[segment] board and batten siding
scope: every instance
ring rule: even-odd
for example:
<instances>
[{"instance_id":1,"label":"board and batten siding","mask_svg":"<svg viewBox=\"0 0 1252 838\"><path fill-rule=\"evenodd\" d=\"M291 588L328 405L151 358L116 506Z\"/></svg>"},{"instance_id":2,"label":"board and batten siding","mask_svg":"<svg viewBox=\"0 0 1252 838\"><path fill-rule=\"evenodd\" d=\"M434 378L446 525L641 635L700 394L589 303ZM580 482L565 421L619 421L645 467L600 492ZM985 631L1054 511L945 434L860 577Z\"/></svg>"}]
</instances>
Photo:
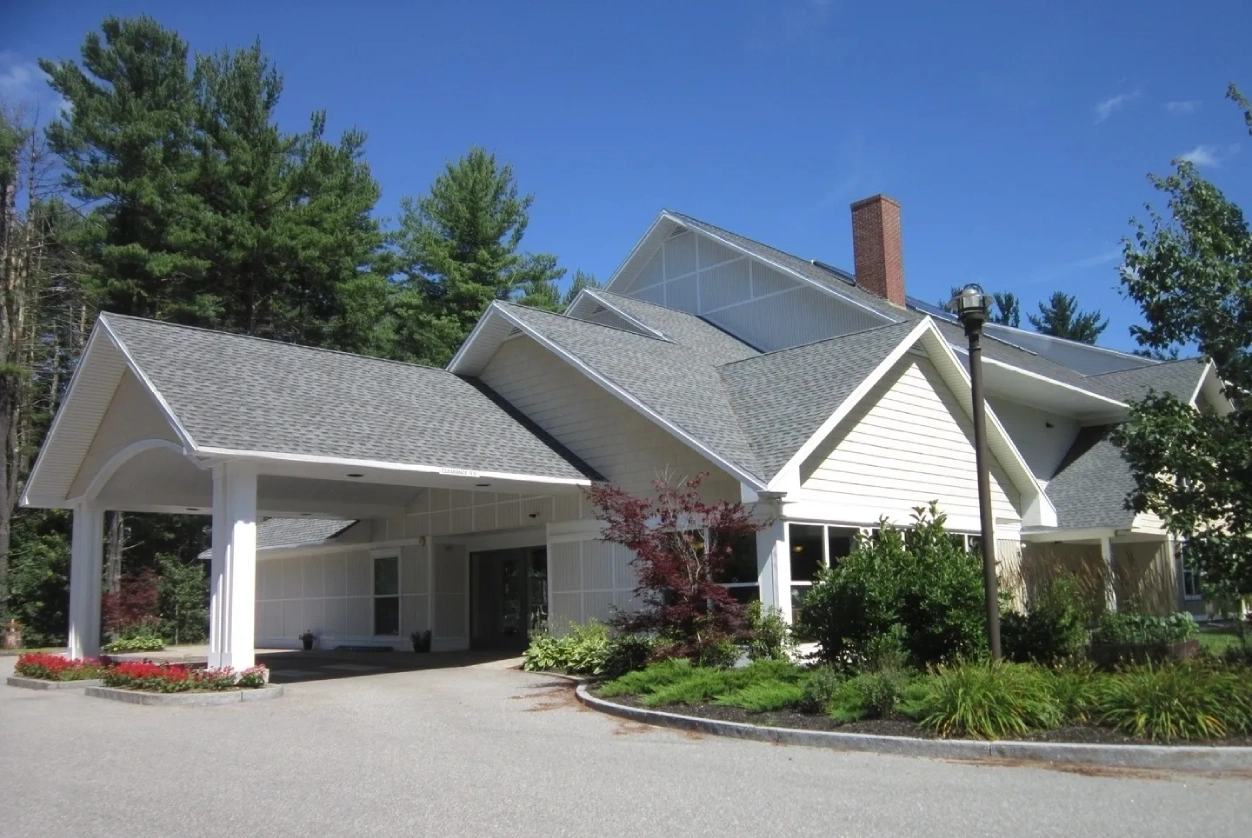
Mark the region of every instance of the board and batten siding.
<instances>
[{"instance_id":1,"label":"board and batten siding","mask_svg":"<svg viewBox=\"0 0 1252 838\"><path fill-rule=\"evenodd\" d=\"M839 519L867 526L883 515L900 525L909 522L913 509L937 499L940 510L948 515L950 530L978 531L979 510L972 423L928 359L907 355L887 374L801 466L799 500L818 501L830 506ZM991 468L992 507L998 524L1020 525L1019 495L997 464Z\"/></svg>"},{"instance_id":2,"label":"board and batten siding","mask_svg":"<svg viewBox=\"0 0 1252 838\"><path fill-rule=\"evenodd\" d=\"M584 538L580 540L552 539L548 546L549 610L548 629L555 634L564 634L571 624L594 620L609 622L615 610L626 611L639 606L634 590L639 582L630 563L634 553L621 545Z\"/></svg>"},{"instance_id":3,"label":"board and batten siding","mask_svg":"<svg viewBox=\"0 0 1252 838\"><path fill-rule=\"evenodd\" d=\"M528 337L515 337L503 343L480 376L482 381L608 480L634 495L651 494L653 480L668 473L673 479L686 479L704 471L710 474L703 487L706 498L740 498L738 482L718 469L713 463Z\"/></svg>"},{"instance_id":4,"label":"board and batten siding","mask_svg":"<svg viewBox=\"0 0 1252 838\"><path fill-rule=\"evenodd\" d=\"M430 629L430 575L426 547L408 545L379 553L362 544L340 552L278 558L261 558L257 563L256 604L256 646L261 647L294 647L299 645L298 636L305 630L313 631L323 648L376 642L373 632L373 558L386 552L399 556L401 603L400 632L389 641L398 647L407 646L409 632Z\"/></svg>"}]
</instances>

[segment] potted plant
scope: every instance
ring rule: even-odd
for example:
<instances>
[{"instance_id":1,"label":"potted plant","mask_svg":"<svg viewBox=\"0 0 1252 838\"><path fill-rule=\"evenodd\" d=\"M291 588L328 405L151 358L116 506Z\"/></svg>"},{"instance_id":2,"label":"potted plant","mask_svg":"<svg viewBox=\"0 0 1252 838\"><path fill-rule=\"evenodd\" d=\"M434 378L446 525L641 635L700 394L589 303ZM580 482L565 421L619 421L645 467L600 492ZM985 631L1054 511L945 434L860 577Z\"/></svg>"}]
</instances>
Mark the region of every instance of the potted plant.
<instances>
[{"instance_id":1,"label":"potted plant","mask_svg":"<svg viewBox=\"0 0 1252 838\"><path fill-rule=\"evenodd\" d=\"M304 632L298 635L298 639L302 642L303 650L308 651L312 650L315 638L314 633L310 630L306 629Z\"/></svg>"},{"instance_id":2,"label":"potted plant","mask_svg":"<svg viewBox=\"0 0 1252 838\"><path fill-rule=\"evenodd\" d=\"M425 630L412 632L410 636L413 646L414 652L429 653L431 648L431 630Z\"/></svg>"},{"instance_id":3,"label":"potted plant","mask_svg":"<svg viewBox=\"0 0 1252 838\"><path fill-rule=\"evenodd\" d=\"M16 619L10 619L5 625L3 640L3 648L8 649L17 649L22 648L22 638L21 625Z\"/></svg>"}]
</instances>

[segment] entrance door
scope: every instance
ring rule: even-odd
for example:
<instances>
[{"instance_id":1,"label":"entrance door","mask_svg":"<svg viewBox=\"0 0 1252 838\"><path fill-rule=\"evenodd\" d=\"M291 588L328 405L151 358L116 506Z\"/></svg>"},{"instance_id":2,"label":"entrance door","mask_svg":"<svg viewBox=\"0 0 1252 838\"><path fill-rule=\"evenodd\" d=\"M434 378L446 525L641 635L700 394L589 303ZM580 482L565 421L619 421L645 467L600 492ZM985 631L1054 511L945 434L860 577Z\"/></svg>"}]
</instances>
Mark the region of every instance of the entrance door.
<instances>
[{"instance_id":1,"label":"entrance door","mask_svg":"<svg viewBox=\"0 0 1252 838\"><path fill-rule=\"evenodd\" d=\"M546 547L536 547L474 553L471 558L471 648L478 649L524 650L529 643L529 631L547 615Z\"/></svg>"}]
</instances>

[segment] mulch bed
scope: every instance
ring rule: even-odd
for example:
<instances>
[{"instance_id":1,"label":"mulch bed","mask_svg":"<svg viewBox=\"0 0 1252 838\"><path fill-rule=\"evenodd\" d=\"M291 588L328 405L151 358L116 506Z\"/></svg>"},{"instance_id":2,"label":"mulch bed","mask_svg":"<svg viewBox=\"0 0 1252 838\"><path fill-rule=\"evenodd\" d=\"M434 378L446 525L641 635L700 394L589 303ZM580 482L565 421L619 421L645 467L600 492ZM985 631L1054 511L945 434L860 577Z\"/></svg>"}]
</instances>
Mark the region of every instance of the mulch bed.
<instances>
[{"instance_id":1,"label":"mulch bed","mask_svg":"<svg viewBox=\"0 0 1252 838\"><path fill-rule=\"evenodd\" d=\"M916 722L904 716L845 723L820 715L791 710L755 713L739 708L711 704L681 705L647 708L634 696L617 696L606 700L629 706L709 719L763 726L809 730L929 739L939 738L935 733L919 727ZM1020 736L1016 741L1115 745L1159 745L1192 746L1199 745L1252 746L1252 736L1235 736L1205 741L1179 740L1165 743L1128 736L1111 728L1091 725L1077 725L1046 731L1040 731Z\"/></svg>"}]
</instances>

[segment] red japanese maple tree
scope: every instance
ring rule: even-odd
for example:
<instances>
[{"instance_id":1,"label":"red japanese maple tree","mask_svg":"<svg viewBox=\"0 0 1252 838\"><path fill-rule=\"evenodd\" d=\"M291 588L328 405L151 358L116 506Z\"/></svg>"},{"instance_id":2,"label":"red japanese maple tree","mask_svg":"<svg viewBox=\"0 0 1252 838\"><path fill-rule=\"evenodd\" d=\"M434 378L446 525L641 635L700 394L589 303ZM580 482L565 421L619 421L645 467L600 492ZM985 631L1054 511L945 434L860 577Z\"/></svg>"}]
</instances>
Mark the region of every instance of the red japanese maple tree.
<instances>
[{"instance_id":1,"label":"red japanese maple tree","mask_svg":"<svg viewBox=\"0 0 1252 838\"><path fill-rule=\"evenodd\" d=\"M104 594L102 598L102 612L104 627L114 637L124 631L138 625L153 625L159 621L158 607L159 597L157 573L151 568L144 568L137 573L122 575L118 592Z\"/></svg>"},{"instance_id":2,"label":"red japanese maple tree","mask_svg":"<svg viewBox=\"0 0 1252 838\"><path fill-rule=\"evenodd\" d=\"M699 488L707 475L702 473L685 482L675 483L662 479L653 481L656 497L637 497L612 484L596 484L588 490L597 518L607 524L600 538L626 547L636 554L632 562L639 583L635 591L644 602L641 610L617 614L616 625L626 631L655 631L668 646L667 654L701 659L706 650L736 636L743 626L743 607L718 580L737 546L769 524L755 520L742 503L725 501L705 502Z\"/></svg>"}]
</instances>

